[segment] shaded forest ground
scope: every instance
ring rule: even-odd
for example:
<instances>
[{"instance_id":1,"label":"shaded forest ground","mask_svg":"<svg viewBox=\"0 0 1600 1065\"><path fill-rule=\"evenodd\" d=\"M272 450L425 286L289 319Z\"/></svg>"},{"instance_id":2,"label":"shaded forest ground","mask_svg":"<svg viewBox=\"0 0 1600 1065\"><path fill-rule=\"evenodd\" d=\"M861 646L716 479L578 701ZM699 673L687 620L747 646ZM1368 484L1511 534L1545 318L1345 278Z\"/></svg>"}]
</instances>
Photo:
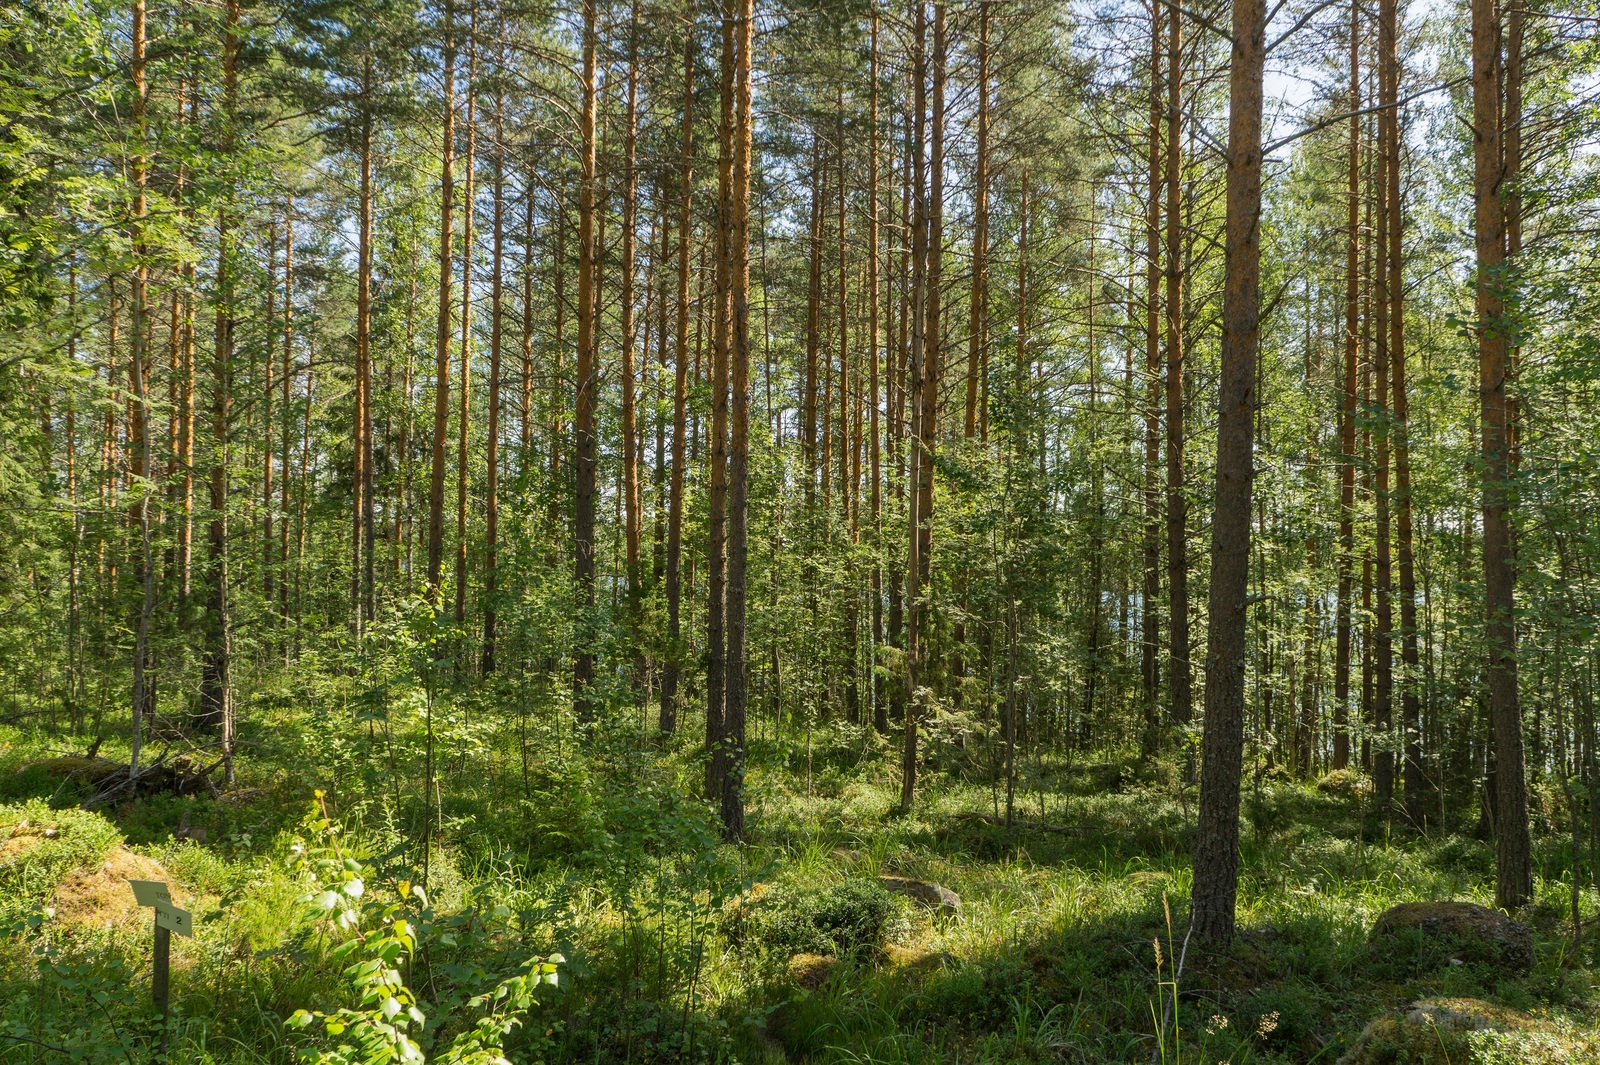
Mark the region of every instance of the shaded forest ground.
<instances>
[{"instance_id":1,"label":"shaded forest ground","mask_svg":"<svg viewBox=\"0 0 1600 1065\"><path fill-rule=\"evenodd\" d=\"M1373 919L1395 902L1449 898L1492 902L1494 856L1465 813L1455 832L1422 838L1374 815L1361 778L1346 774L1298 784L1262 771L1246 782L1240 943L1226 958L1188 952L1171 1026L1173 958L1182 956L1194 790L1175 768L1025 751L1019 762L1018 827L1004 828L993 750L980 739L930 744L924 793L912 815L897 815L896 755L888 741L844 724L754 730L750 773L751 843L729 848L697 795L704 770L691 725L667 746L650 739L633 713L605 723L591 741L524 688L485 689L437 699L431 707L439 788L424 802L429 699L411 688L359 695L288 677L245 709L238 788L219 797L154 795L91 811L76 808L85 786L36 763L85 750L86 742L36 716L0 733L0 1061L149 1061L157 1039L148 1004L149 911L133 910L120 878L167 874L198 917L198 936L176 942L171 1061L288 1061L323 1042L286 1024L295 1011L356 1004L338 944L352 938L319 902L318 858L352 858L370 928L382 906L419 928L419 950L403 971L429 1021L422 1043L439 1047L472 1020L468 998L535 957L560 956L559 975L505 1044L512 1062L1336 1062L1369 1023L1430 995L1485 999L1557 1047L1548 1060L1591 1061L1600 1002L1588 948L1571 951L1569 842L1547 822L1536 840L1535 964L1520 974L1406 941L1368 942ZM1406 1055L1402 1048L1360 1061L1546 1061L1505 1034ZM877 887L882 874L939 883L960 894L960 913L925 909ZM108 735L100 756L126 758Z\"/></svg>"}]
</instances>

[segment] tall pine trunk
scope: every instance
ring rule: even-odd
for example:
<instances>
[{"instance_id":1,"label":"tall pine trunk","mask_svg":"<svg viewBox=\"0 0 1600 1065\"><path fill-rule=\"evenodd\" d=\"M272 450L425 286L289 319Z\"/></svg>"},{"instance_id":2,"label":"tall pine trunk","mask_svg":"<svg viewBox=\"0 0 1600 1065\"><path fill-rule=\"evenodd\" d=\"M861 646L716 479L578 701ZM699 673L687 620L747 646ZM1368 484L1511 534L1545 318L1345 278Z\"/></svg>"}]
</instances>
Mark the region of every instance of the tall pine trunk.
<instances>
[{"instance_id":1,"label":"tall pine trunk","mask_svg":"<svg viewBox=\"0 0 1600 1065\"><path fill-rule=\"evenodd\" d=\"M877 658L878 650L884 643L882 499L882 465L880 411L880 237L878 165L879 119L879 21L875 8L871 15L868 181L869 416L870 494L869 503L872 532L873 563L870 580L872 603L872 645L874 654L870 662L874 728L880 735L889 731L888 708Z\"/></svg>"},{"instance_id":2,"label":"tall pine trunk","mask_svg":"<svg viewBox=\"0 0 1600 1065\"><path fill-rule=\"evenodd\" d=\"M623 502L625 521L625 556L629 625L638 626L637 612L642 591L641 552L641 508L638 455L637 382L635 294L637 203L637 176L635 160L637 136L639 67L638 62L639 5L634 0L630 22L624 141L624 192L622 210L622 250L620 306L622 335L621 388L621 423L623 460Z\"/></svg>"},{"instance_id":3,"label":"tall pine trunk","mask_svg":"<svg viewBox=\"0 0 1600 1065\"><path fill-rule=\"evenodd\" d=\"M466 142L463 160L464 180L461 238L461 295L460 352L457 421L456 536L454 621L459 630L465 626L468 583L468 498L470 463L469 447L472 349L472 319L476 186L476 95L478 76L478 9L475 1L471 4L468 41L468 73L465 87L466 105Z\"/></svg>"},{"instance_id":4,"label":"tall pine trunk","mask_svg":"<svg viewBox=\"0 0 1600 1065\"><path fill-rule=\"evenodd\" d=\"M1181 727L1192 718L1192 676L1188 612L1185 473L1184 464L1185 405L1184 379L1183 260L1181 201L1180 91L1182 76L1182 44L1180 12L1168 9L1167 18L1166 138L1165 169L1165 305L1167 352L1165 388L1166 413L1166 515L1169 628L1168 679L1172 722Z\"/></svg>"},{"instance_id":5,"label":"tall pine trunk","mask_svg":"<svg viewBox=\"0 0 1600 1065\"><path fill-rule=\"evenodd\" d=\"M1403 781L1406 817L1417 828L1426 828L1428 807L1421 749L1420 699L1417 686L1421 682L1419 657L1408 439L1408 405L1404 330L1403 205L1401 198L1401 143L1399 117L1399 68L1396 0L1381 0L1380 15L1381 122L1385 130L1387 165L1384 196L1388 245L1379 252L1388 256L1387 278L1389 293L1389 355L1392 397L1390 426L1394 464L1394 488L1395 532L1400 602L1401 674L1400 681L1403 739Z\"/></svg>"},{"instance_id":6,"label":"tall pine trunk","mask_svg":"<svg viewBox=\"0 0 1600 1065\"><path fill-rule=\"evenodd\" d=\"M133 118L139 143L133 164L135 192L132 233L133 250L137 260L132 275L129 376L132 399L130 406L130 451L140 488L132 516L140 536L135 568L140 584L140 600L134 621L135 639L132 668L132 718L130 748L130 772L137 769L145 719L154 717L155 702L150 631L156 604L156 594L149 492L145 487L152 476L152 454L148 388L148 357L147 268L143 260L147 178L149 166L145 110L147 90L146 73L146 14L144 0L134 0L132 7L132 48Z\"/></svg>"},{"instance_id":7,"label":"tall pine trunk","mask_svg":"<svg viewBox=\"0 0 1600 1065\"><path fill-rule=\"evenodd\" d=\"M227 508L234 316L234 238L230 208L225 200L218 212L218 252L216 270L216 301L212 404L212 443L215 457L210 474L210 520L208 528L208 594L206 631L197 726L221 732L226 783L233 783L233 709L231 695L231 650ZM224 156L234 149L232 127L237 95L239 0L228 0L223 43L224 79L223 88Z\"/></svg>"},{"instance_id":8,"label":"tall pine trunk","mask_svg":"<svg viewBox=\"0 0 1600 1065\"><path fill-rule=\"evenodd\" d=\"M575 370L574 445L575 498L574 519L574 574L577 619L573 657L573 699L575 715L586 729L592 729L594 705L590 689L595 673L595 500L598 470L596 426L597 359L596 296L599 268L596 227L597 0L583 0L582 52L581 162L579 218L578 331Z\"/></svg>"},{"instance_id":9,"label":"tall pine trunk","mask_svg":"<svg viewBox=\"0 0 1600 1065\"><path fill-rule=\"evenodd\" d=\"M964 439L970 441L977 435L978 421L980 367L987 327L988 184L989 86L989 5L983 2L979 9L979 29L977 55L977 118L974 165L972 268L965 406Z\"/></svg>"},{"instance_id":10,"label":"tall pine trunk","mask_svg":"<svg viewBox=\"0 0 1600 1065\"><path fill-rule=\"evenodd\" d=\"M1246 632L1255 408L1258 402L1257 357L1260 337L1259 230L1261 207L1262 126L1266 20L1266 0L1237 0L1233 7L1228 148L1226 170L1226 256L1211 557L1208 646L1202 748L1203 761L1191 904L1191 929L1203 942L1225 946L1234 935L1238 872L1238 844L1245 699Z\"/></svg>"},{"instance_id":11,"label":"tall pine trunk","mask_svg":"<svg viewBox=\"0 0 1600 1065\"><path fill-rule=\"evenodd\" d=\"M1515 573L1511 545L1511 496L1508 427L1505 280L1505 236L1500 15L1494 0L1472 0L1472 59L1477 338L1478 342L1483 493L1483 555L1488 656L1486 678L1495 765L1496 906L1508 909L1519 907L1532 897L1531 856L1515 637Z\"/></svg>"},{"instance_id":12,"label":"tall pine trunk","mask_svg":"<svg viewBox=\"0 0 1600 1065\"><path fill-rule=\"evenodd\" d=\"M1375 423L1376 462L1374 480L1375 528L1375 598L1373 731L1379 742L1373 753L1374 792L1379 808L1387 812L1392 801L1394 788L1393 715L1393 571L1391 473L1393 430L1390 403L1391 339L1389 319L1392 303L1388 253L1389 233L1388 177L1393 151L1386 122L1380 113L1378 120L1378 173L1374 191L1373 349L1374 389L1371 408ZM1381 26L1379 100L1384 94Z\"/></svg>"},{"instance_id":13,"label":"tall pine trunk","mask_svg":"<svg viewBox=\"0 0 1600 1065\"><path fill-rule=\"evenodd\" d=\"M455 69L454 0L446 0L444 18L443 126L441 136L441 173L438 299L436 331L434 416L432 430L428 522L428 554L427 595L437 611L442 607L441 594L445 479L446 474L453 302L451 284L454 267L452 245L453 238Z\"/></svg>"},{"instance_id":14,"label":"tall pine trunk","mask_svg":"<svg viewBox=\"0 0 1600 1065\"><path fill-rule=\"evenodd\" d=\"M372 619L374 528L372 454L371 291L372 285L373 179L372 118L369 114L363 117L359 155L358 223L356 408L353 445L355 506L352 534L351 608L353 628L359 638L364 622ZM364 81L370 85L373 74L370 58L364 64Z\"/></svg>"},{"instance_id":15,"label":"tall pine trunk","mask_svg":"<svg viewBox=\"0 0 1600 1065\"><path fill-rule=\"evenodd\" d=\"M722 743L727 681L726 640L728 387L731 320L731 263L736 61L733 0L724 0L721 13L720 100L714 317L711 366L712 408L709 447L707 590L707 694L706 743L708 756L707 796L719 804L729 772L728 752Z\"/></svg>"},{"instance_id":16,"label":"tall pine trunk","mask_svg":"<svg viewBox=\"0 0 1600 1065\"><path fill-rule=\"evenodd\" d=\"M925 86L929 73L925 46L926 8L922 0L917 0L916 89L917 125L916 152L918 214L911 253L916 256L913 305L910 399L913 411L911 478L910 564L908 568L908 685L911 698L907 705L902 760L901 807L910 810L914 797L918 755L917 716L930 697L921 690L931 679L930 601L932 588L932 522L934 503L934 459L940 366L942 352L940 291L942 267L942 237L946 20L943 0L933 0L932 100L925 100ZM926 170L922 166L924 113L927 121L928 151Z\"/></svg>"},{"instance_id":17,"label":"tall pine trunk","mask_svg":"<svg viewBox=\"0 0 1600 1065\"><path fill-rule=\"evenodd\" d=\"M1340 428L1340 491L1339 546L1335 615L1335 656L1332 769L1347 769L1350 759L1349 707L1352 640L1351 601L1353 578L1354 502L1356 464L1355 443L1360 285L1360 117L1354 113L1360 110L1360 0L1351 0L1349 30L1349 139L1347 163L1346 276Z\"/></svg>"},{"instance_id":18,"label":"tall pine trunk","mask_svg":"<svg viewBox=\"0 0 1600 1065\"><path fill-rule=\"evenodd\" d=\"M490 358L486 419L484 564L485 580L482 609L483 621L483 640L480 663L482 674L487 677L495 672L498 611L499 462L502 373L504 274L504 98L497 94L495 102L493 163L494 175L492 228Z\"/></svg>"},{"instance_id":19,"label":"tall pine trunk","mask_svg":"<svg viewBox=\"0 0 1600 1065\"><path fill-rule=\"evenodd\" d=\"M731 443L729 457L727 619L727 679L721 744L728 767L722 782L721 811L725 838L737 842L744 834L743 788L745 749L747 670L746 597L747 593L750 365L749 302L749 206L753 131L752 94L753 0L724 0L735 19L737 55L730 262L731 272Z\"/></svg>"},{"instance_id":20,"label":"tall pine trunk","mask_svg":"<svg viewBox=\"0 0 1600 1065\"><path fill-rule=\"evenodd\" d=\"M1160 58L1162 7L1159 0L1151 0L1146 192L1144 224L1145 236L1145 346L1143 581L1141 603L1142 633L1141 666L1143 725L1140 754L1147 759L1158 749L1159 613L1161 549L1160 418L1162 395L1162 369L1160 359L1160 205L1162 200Z\"/></svg>"},{"instance_id":21,"label":"tall pine trunk","mask_svg":"<svg viewBox=\"0 0 1600 1065\"><path fill-rule=\"evenodd\" d=\"M694 95L694 41L692 28L685 32L683 110L680 154L674 378L665 583L668 618L668 651L662 674L659 728L667 736L676 730L679 713L679 689L683 649L681 645L681 586L685 464L686 411L688 379L688 338L690 307L689 281L692 226Z\"/></svg>"}]
</instances>

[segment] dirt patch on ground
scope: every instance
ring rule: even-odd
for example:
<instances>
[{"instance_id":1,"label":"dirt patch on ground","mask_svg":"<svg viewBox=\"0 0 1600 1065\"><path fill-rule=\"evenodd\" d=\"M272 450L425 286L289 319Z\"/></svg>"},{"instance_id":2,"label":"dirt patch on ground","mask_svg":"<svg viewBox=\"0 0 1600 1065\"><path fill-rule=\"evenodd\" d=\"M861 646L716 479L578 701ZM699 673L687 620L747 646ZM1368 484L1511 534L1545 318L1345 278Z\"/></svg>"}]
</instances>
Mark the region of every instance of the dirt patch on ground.
<instances>
[{"instance_id":1,"label":"dirt patch on ground","mask_svg":"<svg viewBox=\"0 0 1600 1065\"><path fill-rule=\"evenodd\" d=\"M51 898L58 922L71 927L109 927L151 920L150 912L137 905L128 881L133 880L161 881L167 883L174 902L183 906L191 896L176 885L159 863L119 845L99 868L75 870L61 882Z\"/></svg>"}]
</instances>

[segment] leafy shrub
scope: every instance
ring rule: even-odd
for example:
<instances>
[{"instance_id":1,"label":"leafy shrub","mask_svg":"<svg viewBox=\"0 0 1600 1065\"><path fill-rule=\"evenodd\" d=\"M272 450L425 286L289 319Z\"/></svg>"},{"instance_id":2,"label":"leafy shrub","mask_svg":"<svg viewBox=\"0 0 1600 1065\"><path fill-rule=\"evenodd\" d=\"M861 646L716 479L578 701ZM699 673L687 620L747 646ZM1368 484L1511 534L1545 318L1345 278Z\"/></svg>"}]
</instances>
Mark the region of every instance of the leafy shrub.
<instances>
[{"instance_id":1,"label":"leafy shrub","mask_svg":"<svg viewBox=\"0 0 1600 1065\"><path fill-rule=\"evenodd\" d=\"M775 956L784 957L803 952L840 957L867 955L883 947L890 924L900 911L897 902L883 887L871 880L849 879L819 889L799 886L778 887L762 895L746 918L740 935L746 944Z\"/></svg>"},{"instance_id":2,"label":"leafy shrub","mask_svg":"<svg viewBox=\"0 0 1600 1065\"><path fill-rule=\"evenodd\" d=\"M467 1016L435 1020L433 1028L406 976L419 948L431 939L434 952L460 947L463 936L488 936L474 914L441 915L434 912L421 886L403 882L394 885L394 901L376 899L367 886L377 873L340 842L337 827L322 807L323 793L318 791L318 806L307 823L315 836L299 846L298 863L320 886L304 898L309 919L323 933L342 940L328 952L331 959L350 963L342 970L351 996L359 1004L327 1010L298 1009L287 1021L288 1028L306 1031L307 1041L297 1056L308 1065L421 1065L428 1060L443 1065L500 1065L506 1061L502 1045L536 1001L539 985L556 983L560 955L527 958L510 973L497 978L476 965L442 968L470 978L478 987L447 990L440 1004ZM441 1026L455 1031L454 1038L438 1046ZM508 919L510 912L502 907L491 917ZM435 1043L433 1055L425 1052L427 1042Z\"/></svg>"}]
</instances>

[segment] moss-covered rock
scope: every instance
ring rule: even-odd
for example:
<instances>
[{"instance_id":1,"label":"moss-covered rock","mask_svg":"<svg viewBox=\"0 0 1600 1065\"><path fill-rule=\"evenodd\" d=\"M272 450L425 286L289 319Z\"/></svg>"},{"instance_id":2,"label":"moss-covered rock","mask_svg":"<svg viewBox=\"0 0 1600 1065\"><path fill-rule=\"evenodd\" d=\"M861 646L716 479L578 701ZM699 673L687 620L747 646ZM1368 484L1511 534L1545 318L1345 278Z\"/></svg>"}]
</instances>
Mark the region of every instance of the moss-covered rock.
<instances>
[{"instance_id":1,"label":"moss-covered rock","mask_svg":"<svg viewBox=\"0 0 1600 1065\"><path fill-rule=\"evenodd\" d=\"M1353 1046L1338 1060L1338 1065L1576 1065L1595 1061L1600 1051L1600 1042L1553 1017L1526 1014L1477 999L1459 998L1434 998L1416 1002L1400 1012L1377 1018L1365 1028Z\"/></svg>"},{"instance_id":2,"label":"moss-covered rock","mask_svg":"<svg viewBox=\"0 0 1600 1065\"><path fill-rule=\"evenodd\" d=\"M926 908L948 915L960 914L962 904L959 895L943 885L904 877L884 875L877 879L885 890L909 898Z\"/></svg>"},{"instance_id":3,"label":"moss-covered rock","mask_svg":"<svg viewBox=\"0 0 1600 1065\"><path fill-rule=\"evenodd\" d=\"M1370 779L1349 768L1333 770L1321 777L1316 783L1317 791L1327 794L1350 798L1366 798L1372 793L1372 785Z\"/></svg>"},{"instance_id":4,"label":"moss-covered rock","mask_svg":"<svg viewBox=\"0 0 1600 1065\"><path fill-rule=\"evenodd\" d=\"M890 944L885 947L881 960L884 968L914 976L921 976L934 971L953 961L952 956L945 952Z\"/></svg>"},{"instance_id":5,"label":"moss-covered rock","mask_svg":"<svg viewBox=\"0 0 1600 1065\"><path fill-rule=\"evenodd\" d=\"M1532 934L1528 927L1500 912L1475 903L1455 901L1401 903L1380 915L1369 937L1380 959L1388 963L1401 962L1424 967L1458 961L1464 964L1479 964L1510 972L1527 971L1534 961Z\"/></svg>"},{"instance_id":6,"label":"moss-covered rock","mask_svg":"<svg viewBox=\"0 0 1600 1065\"><path fill-rule=\"evenodd\" d=\"M97 784L119 770L125 770L127 765L103 758L76 756L60 756L33 763L30 767L56 778L72 777L90 784Z\"/></svg>"},{"instance_id":7,"label":"moss-covered rock","mask_svg":"<svg viewBox=\"0 0 1600 1065\"><path fill-rule=\"evenodd\" d=\"M868 879L848 879L824 886L781 885L748 897L736 910L724 912L724 930L732 941L779 958L805 953L835 957L870 957L882 948L900 908L884 887Z\"/></svg>"},{"instance_id":8,"label":"moss-covered rock","mask_svg":"<svg viewBox=\"0 0 1600 1065\"><path fill-rule=\"evenodd\" d=\"M824 984L838 964L838 959L832 956L806 952L802 952L791 956L785 966L785 974L789 981L805 990L815 990Z\"/></svg>"}]
</instances>

